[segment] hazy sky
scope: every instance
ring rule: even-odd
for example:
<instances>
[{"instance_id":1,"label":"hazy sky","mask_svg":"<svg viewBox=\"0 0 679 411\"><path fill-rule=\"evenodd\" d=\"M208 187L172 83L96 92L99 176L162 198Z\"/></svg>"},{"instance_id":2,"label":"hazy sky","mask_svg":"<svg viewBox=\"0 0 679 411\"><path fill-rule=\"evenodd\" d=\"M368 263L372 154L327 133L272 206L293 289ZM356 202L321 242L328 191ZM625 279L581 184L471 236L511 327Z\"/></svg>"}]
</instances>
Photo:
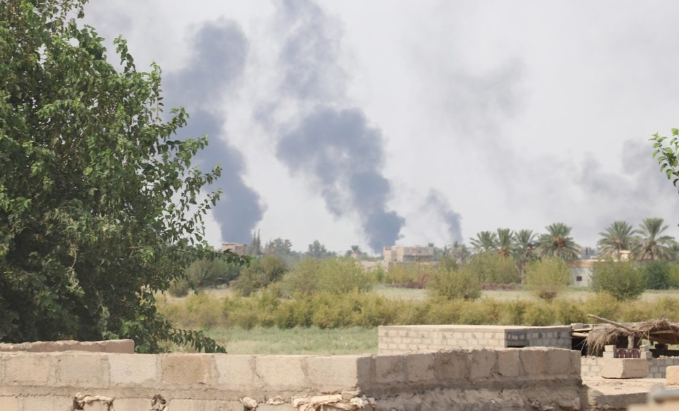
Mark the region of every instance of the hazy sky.
<instances>
[{"instance_id":1,"label":"hazy sky","mask_svg":"<svg viewBox=\"0 0 679 411\"><path fill-rule=\"evenodd\" d=\"M225 241L248 242L253 229L260 229L263 241L277 237L290 238L295 249L304 250L315 238L332 250L343 251L356 244L369 251L395 242L404 245L466 241L481 230L530 228L541 233L549 223L563 222L571 226L577 243L594 246L600 231L617 218L637 224L644 217L664 217L674 236L679 222L679 194L658 170L648 138L655 132L666 134L679 123L679 3L671 1L365 1L250 0L246 1L92 0L86 9L86 18L108 42L118 35L125 37L140 69L155 61L162 67L167 104L184 105L193 116L183 138L209 134L213 143L199 160L201 166L222 163L224 198L208 221L208 238L213 245Z\"/></svg>"}]
</instances>

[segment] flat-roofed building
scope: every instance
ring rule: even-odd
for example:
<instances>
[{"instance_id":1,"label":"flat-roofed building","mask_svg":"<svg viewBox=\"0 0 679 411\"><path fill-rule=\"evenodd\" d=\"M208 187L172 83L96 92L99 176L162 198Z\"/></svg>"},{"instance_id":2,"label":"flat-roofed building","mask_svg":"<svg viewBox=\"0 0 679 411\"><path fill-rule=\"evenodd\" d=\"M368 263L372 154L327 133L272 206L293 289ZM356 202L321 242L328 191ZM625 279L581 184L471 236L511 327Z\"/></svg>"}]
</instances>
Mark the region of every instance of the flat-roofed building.
<instances>
[{"instance_id":1,"label":"flat-roofed building","mask_svg":"<svg viewBox=\"0 0 679 411\"><path fill-rule=\"evenodd\" d=\"M407 247L401 246L393 246L391 247L384 247L383 251L384 261L387 263L403 263L426 262L435 262L434 253L434 247L412 246Z\"/></svg>"},{"instance_id":2,"label":"flat-roofed building","mask_svg":"<svg viewBox=\"0 0 679 411\"><path fill-rule=\"evenodd\" d=\"M241 255L245 255L247 252L247 245L242 243L222 243L221 252L227 251L231 251L235 254Z\"/></svg>"}]
</instances>

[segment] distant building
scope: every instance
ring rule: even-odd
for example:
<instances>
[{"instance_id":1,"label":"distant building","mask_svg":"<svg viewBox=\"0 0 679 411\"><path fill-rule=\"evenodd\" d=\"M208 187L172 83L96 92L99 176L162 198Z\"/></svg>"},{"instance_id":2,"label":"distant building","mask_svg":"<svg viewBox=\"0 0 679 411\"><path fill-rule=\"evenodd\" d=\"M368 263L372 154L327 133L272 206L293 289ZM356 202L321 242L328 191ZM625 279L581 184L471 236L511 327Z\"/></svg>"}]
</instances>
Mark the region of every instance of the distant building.
<instances>
[{"instance_id":1,"label":"distant building","mask_svg":"<svg viewBox=\"0 0 679 411\"><path fill-rule=\"evenodd\" d=\"M235 254L241 255L245 255L247 252L247 246L246 244L238 243L222 243L221 252L227 251L231 251Z\"/></svg>"},{"instance_id":2,"label":"distant building","mask_svg":"<svg viewBox=\"0 0 679 411\"><path fill-rule=\"evenodd\" d=\"M430 247L414 246L410 247L396 246L384 247L383 251L384 261L387 263L404 263L427 262L435 262L434 251L434 247Z\"/></svg>"},{"instance_id":3,"label":"distant building","mask_svg":"<svg viewBox=\"0 0 679 411\"><path fill-rule=\"evenodd\" d=\"M579 287L589 287L594 264L597 262L605 261L604 259L598 258L596 253L583 253L583 256L587 257L580 260L573 261L569 263L569 269L571 276L571 281L574 286ZM617 256L615 255L610 259L613 261L630 261L630 250L621 250Z\"/></svg>"}]
</instances>

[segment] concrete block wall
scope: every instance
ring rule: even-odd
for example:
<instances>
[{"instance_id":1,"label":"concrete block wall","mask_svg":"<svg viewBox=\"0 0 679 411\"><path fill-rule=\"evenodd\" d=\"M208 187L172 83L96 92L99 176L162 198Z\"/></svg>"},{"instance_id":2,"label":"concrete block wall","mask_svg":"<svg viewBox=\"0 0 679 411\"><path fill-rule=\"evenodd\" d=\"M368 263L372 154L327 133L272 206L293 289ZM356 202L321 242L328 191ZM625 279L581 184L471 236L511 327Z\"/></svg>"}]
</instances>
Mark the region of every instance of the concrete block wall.
<instances>
[{"instance_id":1,"label":"concrete block wall","mask_svg":"<svg viewBox=\"0 0 679 411\"><path fill-rule=\"evenodd\" d=\"M121 340L113 340L84 342L68 340L60 341L33 342L16 344L0 343L0 352L52 352L75 351L96 352L119 353L134 353L135 345L133 340L129 339L123 339Z\"/></svg>"},{"instance_id":2,"label":"concrete block wall","mask_svg":"<svg viewBox=\"0 0 679 411\"><path fill-rule=\"evenodd\" d=\"M76 393L113 399L114 411L145 411L151 409L152 399L161 397L167 404L167 411L218 410L245 410L240 398L249 397L262 404L258 409L291 410L293 398L339 393L349 398L360 395L376 398L376 410L393 408L394 402L405 403L422 400L440 403L428 409L456 409L454 405L466 401L475 404L486 401L478 396L486 392L489 410L504 409L498 395L506 395L513 405L524 404L528 410L530 401L554 402L560 392L569 401L578 396L581 382L579 353L571 350L532 348L531 349L469 350L402 355L372 356L264 356L209 354L178 354L156 355L75 352L38 353L28 352L0 353L0 411L73 411ZM108 410L103 403L96 401L84 406L85 411ZM283 398L284 405L264 405L265 401L276 396ZM396 409L409 409L404 405Z\"/></svg>"},{"instance_id":3,"label":"concrete block wall","mask_svg":"<svg viewBox=\"0 0 679 411\"><path fill-rule=\"evenodd\" d=\"M570 326L556 327L528 327L506 326L429 325L416 325L414 326L383 326L378 328L378 353L383 354L391 354L440 351L455 349L526 347L546 347L571 348Z\"/></svg>"},{"instance_id":4,"label":"concrete block wall","mask_svg":"<svg viewBox=\"0 0 679 411\"><path fill-rule=\"evenodd\" d=\"M663 357L661 358L653 358L648 360L649 371L648 378L662 379L666 378L666 371L667 367L672 366L679 365L679 358L675 357ZM603 368L604 358L600 357L582 357L581 361L582 377L585 378L596 378L601 376L601 372Z\"/></svg>"}]
</instances>

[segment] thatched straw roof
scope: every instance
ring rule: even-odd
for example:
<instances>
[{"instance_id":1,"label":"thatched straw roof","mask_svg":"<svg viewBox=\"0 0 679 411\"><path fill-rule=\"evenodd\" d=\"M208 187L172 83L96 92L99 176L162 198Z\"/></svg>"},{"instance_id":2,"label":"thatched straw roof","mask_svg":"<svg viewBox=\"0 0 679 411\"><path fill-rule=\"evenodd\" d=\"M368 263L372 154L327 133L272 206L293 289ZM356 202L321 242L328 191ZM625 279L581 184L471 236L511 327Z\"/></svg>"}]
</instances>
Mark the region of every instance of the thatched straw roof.
<instances>
[{"instance_id":1,"label":"thatched straw roof","mask_svg":"<svg viewBox=\"0 0 679 411\"><path fill-rule=\"evenodd\" d=\"M610 324L596 324L588 334L585 341L589 351L593 353L603 351L605 345L615 345L619 338L627 339L632 333L637 340L643 339L664 344L679 344L679 324L671 323L665 318L658 320L654 320L638 323L624 323L619 325L626 327L624 328Z\"/></svg>"}]
</instances>

